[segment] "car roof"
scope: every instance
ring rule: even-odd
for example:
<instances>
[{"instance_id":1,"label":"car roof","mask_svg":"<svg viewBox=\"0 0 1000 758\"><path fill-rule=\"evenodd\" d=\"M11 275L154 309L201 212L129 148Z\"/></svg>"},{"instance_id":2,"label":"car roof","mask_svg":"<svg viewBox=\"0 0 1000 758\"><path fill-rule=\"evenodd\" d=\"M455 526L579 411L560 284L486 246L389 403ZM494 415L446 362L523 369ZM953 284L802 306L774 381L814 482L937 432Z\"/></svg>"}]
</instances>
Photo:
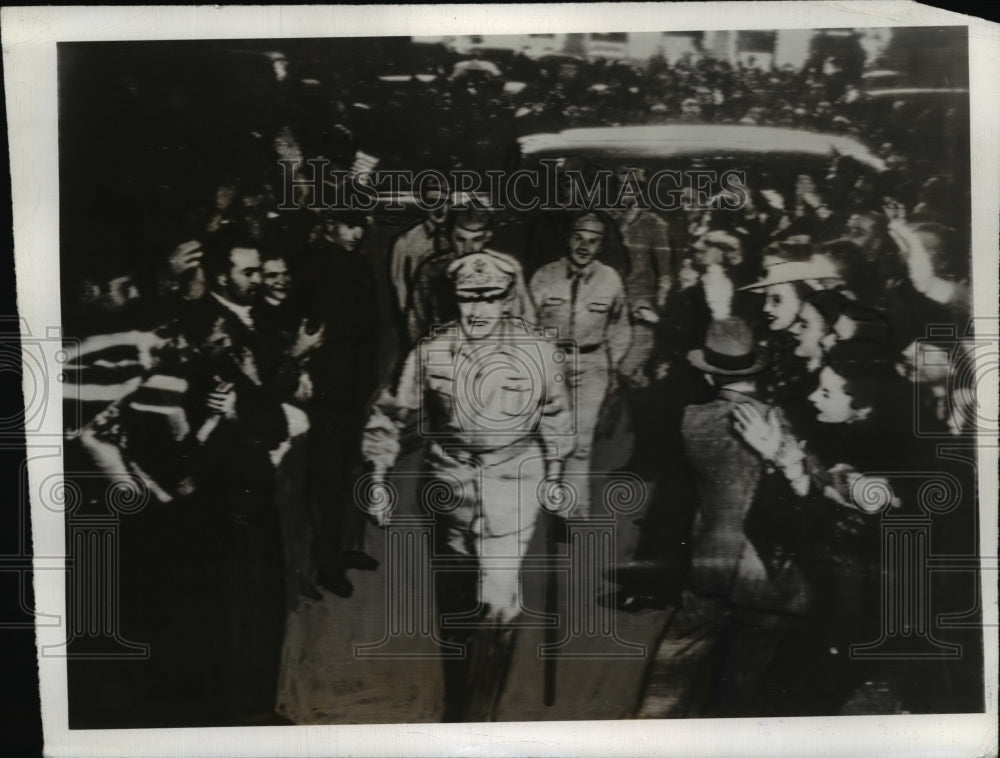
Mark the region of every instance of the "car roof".
<instances>
[{"instance_id":1,"label":"car roof","mask_svg":"<svg viewBox=\"0 0 1000 758\"><path fill-rule=\"evenodd\" d=\"M903 99L919 97L936 97L940 98L955 97L955 98L968 96L968 88L922 88L910 87L908 88L893 88L875 89L865 92L865 97L872 99Z\"/></svg>"},{"instance_id":2,"label":"car roof","mask_svg":"<svg viewBox=\"0 0 1000 758\"><path fill-rule=\"evenodd\" d=\"M762 126L683 123L673 124L570 129L557 133L527 135L519 139L522 156L534 158L576 156L607 161L632 160L659 160L680 157L712 157L731 154L765 155L772 154L804 154L828 157L843 155L849 156L877 171L884 170L885 164L859 141L847 136L776 127Z\"/></svg>"}]
</instances>

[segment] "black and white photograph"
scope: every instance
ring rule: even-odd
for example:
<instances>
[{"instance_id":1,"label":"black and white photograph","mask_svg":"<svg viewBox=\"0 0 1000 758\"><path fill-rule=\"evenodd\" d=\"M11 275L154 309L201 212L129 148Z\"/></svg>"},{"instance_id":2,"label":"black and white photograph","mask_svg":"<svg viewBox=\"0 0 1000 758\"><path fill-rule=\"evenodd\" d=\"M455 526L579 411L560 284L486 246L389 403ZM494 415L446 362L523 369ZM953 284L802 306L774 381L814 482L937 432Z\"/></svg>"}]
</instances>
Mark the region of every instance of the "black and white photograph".
<instances>
[{"instance_id":1,"label":"black and white photograph","mask_svg":"<svg viewBox=\"0 0 1000 758\"><path fill-rule=\"evenodd\" d=\"M420 23L359 26L365 8L310 8L295 25L261 9L224 8L202 25L182 21L196 9L151 9L144 35L59 35L35 61L53 99L44 125L18 116L7 69L8 117L36 164L11 153L28 458L24 483L34 536L35 615L48 755L116 749L115 732L156 735L144 755L203 733L240 735L228 755L339 753L336 727L400 724L440 740L418 750L491 754L474 736L544 727L603 728L622 754L668 750L655 742L688 729L853 729L936 735L944 744L996 746L996 391L998 358L996 137L978 129L995 119L995 56L983 71L975 51L1000 46L995 28L955 15L898 2L907 12L884 18L849 3L811 21L808 4L765 3L678 24L649 8L640 30L578 5L589 27L523 6L527 20L495 22L515 5L458 23L440 7ZM406 730L370 754L411 754ZM636 725L650 742L634 749L613 734ZM570 741L507 748L546 755ZM329 727L307 746L294 727ZM241 11L258 20L226 28Z\"/></svg>"}]
</instances>

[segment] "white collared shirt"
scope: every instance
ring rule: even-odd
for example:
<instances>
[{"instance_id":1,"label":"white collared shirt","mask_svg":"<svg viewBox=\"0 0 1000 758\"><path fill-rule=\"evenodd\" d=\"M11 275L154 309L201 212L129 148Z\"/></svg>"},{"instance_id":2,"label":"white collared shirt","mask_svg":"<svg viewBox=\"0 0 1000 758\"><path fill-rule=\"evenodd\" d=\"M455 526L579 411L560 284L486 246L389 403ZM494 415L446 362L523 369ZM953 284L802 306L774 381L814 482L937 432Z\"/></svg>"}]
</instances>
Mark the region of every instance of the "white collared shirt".
<instances>
[{"instance_id":1,"label":"white collared shirt","mask_svg":"<svg viewBox=\"0 0 1000 758\"><path fill-rule=\"evenodd\" d=\"M238 319L252 331L255 327L251 314L251 306L245 306L236 304L221 296L214 292L212 292L213 297L221 304L237 316Z\"/></svg>"}]
</instances>

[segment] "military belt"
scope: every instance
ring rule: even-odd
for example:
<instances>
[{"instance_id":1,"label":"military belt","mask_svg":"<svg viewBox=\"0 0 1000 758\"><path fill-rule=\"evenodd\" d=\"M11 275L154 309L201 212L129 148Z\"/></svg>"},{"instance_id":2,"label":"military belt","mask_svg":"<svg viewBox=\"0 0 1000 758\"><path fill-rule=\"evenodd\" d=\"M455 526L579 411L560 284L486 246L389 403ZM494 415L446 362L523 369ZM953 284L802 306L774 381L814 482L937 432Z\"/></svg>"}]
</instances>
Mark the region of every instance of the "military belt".
<instances>
[{"instance_id":1,"label":"military belt","mask_svg":"<svg viewBox=\"0 0 1000 758\"><path fill-rule=\"evenodd\" d=\"M557 347L568 352L574 352L578 354L588 354L596 352L604 347L603 343L580 346L574 341L570 340L560 340L555 343Z\"/></svg>"}]
</instances>

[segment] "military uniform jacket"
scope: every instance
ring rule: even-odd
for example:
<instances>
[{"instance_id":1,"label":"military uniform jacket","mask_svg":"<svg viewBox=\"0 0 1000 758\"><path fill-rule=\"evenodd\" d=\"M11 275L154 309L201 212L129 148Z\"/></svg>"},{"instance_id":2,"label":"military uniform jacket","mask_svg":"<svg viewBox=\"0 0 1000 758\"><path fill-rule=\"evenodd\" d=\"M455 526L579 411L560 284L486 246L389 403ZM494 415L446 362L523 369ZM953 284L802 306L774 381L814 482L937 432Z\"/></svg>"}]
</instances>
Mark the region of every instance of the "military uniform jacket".
<instances>
[{"instance_id":1,"label":"military uniform jacket","mask_svg":"<svg viewBox=\"0 0 1000 758\"><path fill-rule=\"evenodd\" d=\"M527 459L563 459L575 445L575 426L568 395L563 354L552 342L540 337L520 319L505 317L489 337L469 341L456 323L446 326L416 347L407 357L395 394L386 393L376 404L364 431L362 450L365 460L384 470L394 466L398 453L400 432L416 413L417 428L426 443L425 455L431 475L451 484L472 486L473 477L516 479L522 475L521 462ZM517 519L517 504L489 498L487 485L480 505L494 532L504 533L503 525Z\"/></svg>"},{"instance_id":2,"label":"military uniform jacket","mask_svg":"<svg viewBox=\"0 0 1000 758\"><path fill-rule=\"evenodd\" d=\"M585 351L600 345L606 345L612 365L617 365L628 351L631 340L631 328L629 322L625 289L620 277L614 269L594 260L583 272L578 272L564 259L543 266L532 278L530 288L537 307L540 325L558 329L558 339L574 341L578 349Z\"/></svg>"}]
</instances>

